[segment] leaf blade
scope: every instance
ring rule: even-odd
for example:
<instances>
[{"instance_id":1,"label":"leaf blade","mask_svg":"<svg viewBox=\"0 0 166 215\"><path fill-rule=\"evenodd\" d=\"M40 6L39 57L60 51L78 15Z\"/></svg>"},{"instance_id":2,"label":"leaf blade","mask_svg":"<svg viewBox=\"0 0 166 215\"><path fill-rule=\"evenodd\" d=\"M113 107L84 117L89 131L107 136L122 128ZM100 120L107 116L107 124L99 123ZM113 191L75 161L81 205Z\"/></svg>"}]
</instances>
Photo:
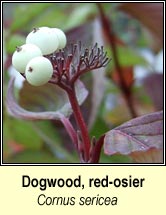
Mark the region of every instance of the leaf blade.
<instances>
[{"instance_id":1,"label":"leaf blade","mask_svg":"<svg viewBox=\"0 0 166 215\"><path fill-rule=\"evenodd\" d=\"M72 109L70 104L69 101L64 101L64 103L62 106L62 107L55 111L43 111L37 112L29 111L20 106L16 101L13 94L14 80L16 79L12 78L11 79L9 83L6 100L6 104L9 114L17 118L29 120L45 120L43 119L52 120L60 120L65 117L69 117L72 113ZM88 92L81 81L78 81L76 84L75 89L76 87L76 93L79 104L81 105L87 97L88 93Z\"/></svg>"},{"instance_id":2,"label":"leaf blade","mask_svg":"<svg viewBox=\"0 0 166 215\"><path fill-rule=\"evenodd\" d=\"M106 133L106 135L104 141L104 150L106 154L112 155L118 153L127 155L137 151L146 151L152 148L161 149L163 148L163 111L159 111L161 112L157 112L149 114L133 119L110 131Z\"/></svg>"},{"instance_id":3,"label":"leaf blade","mask_svg":"<svg viewBox=\"0 0 166 215\"><path fill-rule=\"evenodd\" d=\"M149 3L140 3L136 2L138 3L123 3L119 5L118 9L127 13L135 18L145 26L152 34L154 38L154 42L157 43L158 49L161 49L163 46L163 7L164 7L163 3L153 3L155 2Z\"/></svg>"}]
</instances>

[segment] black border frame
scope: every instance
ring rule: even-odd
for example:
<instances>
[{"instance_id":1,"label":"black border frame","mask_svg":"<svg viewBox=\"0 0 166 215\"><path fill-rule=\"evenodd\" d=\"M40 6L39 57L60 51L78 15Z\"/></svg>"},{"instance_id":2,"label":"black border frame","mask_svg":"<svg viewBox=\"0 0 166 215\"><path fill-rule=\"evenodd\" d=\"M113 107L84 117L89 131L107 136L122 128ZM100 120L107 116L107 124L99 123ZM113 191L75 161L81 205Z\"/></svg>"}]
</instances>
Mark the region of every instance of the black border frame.
<instances>
[{"instance_id":1,"label":"black border frame","mask_svg":"<svg viewBox=\"0 0 166 215\"><path fill-rule=\"evenodd\" d=\"M163 163L155 163L157 164L152 163L140 164L116 163L106 163L92 164L70 163L31 163L22 163L24 164L18 163L3 163L3 103L4 101L2 100L3 96L3 47L3 33L2 34L1 41L1 75L1 124L1 155L0 166L165 166L165 146L164 144L163 157ZM164 109L163 114L164 118L163 125L163 134L164 132L163 139L165 144L165 132L164 134L165 128L165 60L164 62L165 56L165 1L134 1L134 3L163 3L163 15L164 13L163 20L163 30L164 28L163 37L164 38L163 45L163 74L164 80L163 79L164 84L163 87L164 95L163 93ZM2 31L3 32L3 3L45 3L42 1L1 1L1 33ZM115 2L109 1L90 1L92 2L86 1L77 2L71 1L47 1L47 3L53 3L51 2L58 3L95 3L99 2L104 3L124 3L124 1L114 1ZM133 3L130 1L125 1L125 2L129 3Z\"/></svg>"}]
</instances>

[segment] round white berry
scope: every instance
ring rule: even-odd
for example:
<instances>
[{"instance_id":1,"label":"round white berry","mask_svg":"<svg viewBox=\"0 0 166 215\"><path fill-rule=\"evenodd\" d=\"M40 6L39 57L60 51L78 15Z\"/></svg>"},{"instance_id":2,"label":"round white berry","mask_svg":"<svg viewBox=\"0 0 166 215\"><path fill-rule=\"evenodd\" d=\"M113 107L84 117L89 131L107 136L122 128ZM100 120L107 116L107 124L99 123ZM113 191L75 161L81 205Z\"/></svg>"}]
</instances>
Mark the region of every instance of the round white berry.
<instances>
[{"instance_id":1,"label":"round white berry","mask_svg":"<svg viewBox=\"0 0 166 215\"><path fill-rule=\"evenodd\" d=\"M67 42L66 36L64 32L60 29L56 28L51 29L54 31L57 36L59 41L59 45L58 48L61 49L65 47Z\"/></svg>"},{"instance_id":2,"label":"round white berry","mask_svg":"<svg viewBox=\"0 0 166 215\"><path fill-rule=\"evenodd\" d=\"M21 73L24 73L25 71L26 66L29 61L33 58L38 56L42 56L42 53L40 49L36 45L32 44L25 44L21 46L16 48L16 50L13 55L12 58L12 64L17 71Z\"/></svg>"},{"instance_id":3,"label":"round white berry","mask_svg":"<svg viewBox=\"0 0 166 215\"><path fill-rule=\"evenodd\" d=\"M43 57L36 57L29 61L29 62L26 67L25 75L28 82L32 85L36 86L40 86L45 84L51 79L53 72L53 67L50 61L46 58L42 56Z\"/></svg>"},{"instance_id":4,"label":"round white berry","mask_svg":"<svg viewBox=\"0 0 166 215\"><path fill-rule=\"evenodd\" d=\"M43 54L43 55L47 55L52 53L57 50L59 45L59 41L57 35L53 33L52 29L48 27L41 27L39 28L34 28L32 32L30 32L26 38L26 42L27 44L31 43L37 45L41 50Z\"/></svg>"}]
</instances>

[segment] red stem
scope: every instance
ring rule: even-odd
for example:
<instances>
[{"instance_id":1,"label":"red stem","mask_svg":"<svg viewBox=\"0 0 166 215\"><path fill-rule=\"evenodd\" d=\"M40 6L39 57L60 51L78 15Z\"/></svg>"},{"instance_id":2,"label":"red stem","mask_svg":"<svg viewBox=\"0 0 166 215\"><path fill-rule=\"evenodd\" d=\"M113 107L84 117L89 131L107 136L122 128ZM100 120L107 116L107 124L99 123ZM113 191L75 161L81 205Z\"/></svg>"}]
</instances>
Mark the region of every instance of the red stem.
<instances>
[{"instance_id":1,"label":"red stem","mask_svg":"<svg viewBox=\"0 0 166 215\"><path fill-rule=\"evenodd\" d=\"M115 62L115 64L120 80L120 84L119 86L123 94L128 107L132 116L132 117L136 117L137 115L133 104L131 88L127 87L125 81L123 77L123 72L119 63L117 51L116 46L115 35L112 28L112 24L110 20L109 22L104 12L101 4L99 3L97 3L98 8L99 10L101 21L103 28L104 31L108 38L109 42L110 45L113 53L113 57Z\"/></svg>"},{"instance_id":2,"label":"red stem","mask_svg":"<svg viewBox=\"0 0 166 215\"><path fill-rule=\"evenodd\" d=\"M99 163L100 156L102 147L104 142L104 139L105 135L102 135L99 140L95 143L95 147L94 145L92 149L90 163Z\"/></svg>"},{"instance_id":3,"label":"red stem","mask_svg":"<svg viewBox=\"0 0 166 215\"><path fill-rule=\"evenodd\" d=\"M73 111L76 122L80 130L81 134L83 147L84 157L84 161L87 162L89 161L90 143L90 140L88 132L87 127L83 118L82 113L79 106L76 96L76 94L73 86L72 90L69 90L67 91L68 95Z\"/></svg>"}]
</instances>

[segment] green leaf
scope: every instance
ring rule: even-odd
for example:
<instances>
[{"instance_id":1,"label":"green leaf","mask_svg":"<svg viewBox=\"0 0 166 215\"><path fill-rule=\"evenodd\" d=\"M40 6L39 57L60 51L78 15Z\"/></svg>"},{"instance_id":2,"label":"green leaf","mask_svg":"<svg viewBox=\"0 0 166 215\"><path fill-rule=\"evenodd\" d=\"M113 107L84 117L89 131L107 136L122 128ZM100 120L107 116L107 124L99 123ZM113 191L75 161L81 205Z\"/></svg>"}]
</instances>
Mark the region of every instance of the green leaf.
<instances>
[{"instance_id":1,"label":"green leaf","mask_svg":"<svg viewBox=\"0 0 166 215\"><path fill-rule=\"evenodd\" d=\"M14 118L9 118L5 120L4 125L4 141L5 143L9 141L10 140L14 141L24 146L25 148L30 149L35 149L35 150L40 148L42 144L42 140L34 130L32 127L32 123L30 122L20 120L12 119Z\"/></svg>"},{"instance_id":2,"label":"green leaf","mask_svg":"<svg viewBox=\"0 0 166 215\"><path fill-rule=\"evenodd\" d=\"M69 29L75 27L84 23L88 20L88 18L95 16L96 16L96 8L95 4L88 4L90 3L86 4L85 3L83 4L79 4L79 6L73 10L73 11L68 18L67 21L66 27Z\"/></svg>"},{"instance_id":3,"label":"green leaf","mask_svg":"<svg viewBox=\"0 0 166 215\"><path fill-rule=\"evenodd\" d=\"M113 164L118 163L132 163L132 159L128 156L124 155L117 154L119 155L114 155L110 156L102 155L100 161L100 163L115 163Z\"/></svg>"},{"instance_id":4,"label":"green leaf","mask_svg":"<svg viewBox=\"0 0 166 215\"><path fill-rule=\"evenodd\" d=\"M38 131L40 131L45 135L51 139L55 146L58 144L58 145L61 144L62 144L61 138L59 133L56 130L51 121L46 120L44 121L37 121L33 123L33 129L35 130L36 128L40 130Z\"/></svg>"},{"instance_id":5,"label":"green leaf","mask_svg":"<svg viewBox=\"0 0 166 215\"><path fill-rule=\"evenodd\" d=\"M58 128L55 126L49 121L38 121L33 124L33 127L36 132L45 142L45 143L51 152L55 156L60 159L61 157L62 161L65 160L69 162L76 162L76 159L74 155L72 154L71 156L71 151L67 151L67 150L63 144L62 139L59 133L58 132Z\"/></svg>"},{"instance_id":6,"label":"green leaf","mask_svg":"<svg viewBox=\"0 0 166 215\"><path fill-rule=\"evenodd\" d=\"M120 65L124 67L131 66L139 65L148 66L148 62L146 61L144 57L143 57L136 51L130 48L125 47L121 46L117 46L117 54L119 62ZM113 56L111 49L107 49L107 50L109 54L109 56ZM112 60L110 66L113 67L115 66L114 60Z\"/></svg>"},{"instance_id":7,"label":"green leaf","mask_svg":"<svg viewBox=\"0 0 166 215\"><path fill-rule=\"evenodd\" d=\"M25 37L17 34L16 34L12 36L11 36L7 42L6 45L6 49L7 53L12 54L13 54L13 53L16 49L17 46L20 46L24 44L25 42Z\"/></svg>"},{"instance_id":8,"label":"green leaf","mask_svg":"<svg viewBox=\"0 0 166 215\"><path fill-rule=\"evenodd\" d=\"M10 31L13 32L17 30L21 30L22 28L24 29L28 23L29 24L32 21L38 16L42 14L45 10L52 6L53 3L31 3L25 4L20 3L20 5L18 5L15 11L14 17L13 20Z\"/></svg>"},{"instance_id":9,"label":"green leaf","mask_svg":"<svg viewBox=\"0 0 166 215\"><path fill-rule=\"evenodd\" d=\"M33 21L34 22L29 23L31 26L32 29L34 26L47 26L55 28L59 28L63 30L67 27L65 27L66 25L66 16L64 15L64 11L61 9L60 9L59 5L55 4L57 5L53 5L52 7L48 8L49 9L43 12L45 13L42 13L42 15L36 17Z\"/></svg>"},{"instance_id":10,"label":"green leaf","mask_svg":"<svg viewBox=\"0 0 166 215\"><path fill-rule=\"evenodd\" d=\"M91 136L94 136L98 139L101 135L109 130L109 128L105 122L101 117L99 114L95 122L94 123L94 124L90 132Z\"/></svg>"},{"instance_id":11,"label":"green leaf","mask_svg":"<svg viewBox=\"0 0 166 215\"><path fill-rule=\"evenodd\" d=\"M27 150L16 154L9 158L5 161L3 162L6 163L24 163L22 164L27 163L61 163L66 161L55 158L50 154L46 152L40 151Z\"/></svg>"}]
</instances>

